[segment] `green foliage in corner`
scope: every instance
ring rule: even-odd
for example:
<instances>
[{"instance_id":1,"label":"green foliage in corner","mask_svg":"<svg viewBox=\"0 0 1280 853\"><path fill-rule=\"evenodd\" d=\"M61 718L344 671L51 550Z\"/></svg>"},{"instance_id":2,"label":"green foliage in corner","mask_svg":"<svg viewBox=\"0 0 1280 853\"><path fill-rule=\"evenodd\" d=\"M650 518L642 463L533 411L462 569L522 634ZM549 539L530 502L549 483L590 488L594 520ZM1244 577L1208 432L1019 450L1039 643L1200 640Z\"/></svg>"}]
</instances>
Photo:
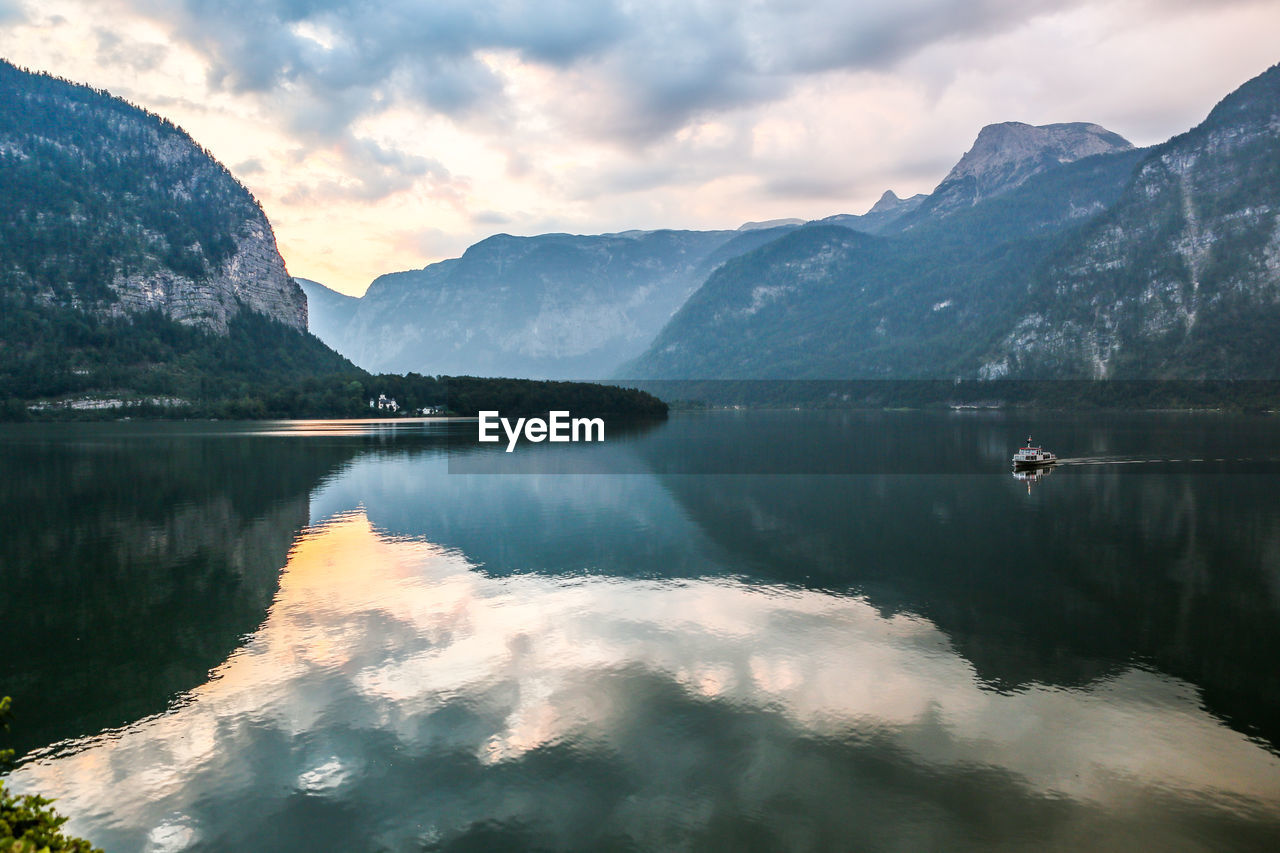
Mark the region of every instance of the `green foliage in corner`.
<instances>
[{"instance_id":1,"label":"green foliage in corner","mask_svg":"<svg viewBox=\"0 0 1280 853\"><path fill-rule=\"evenodd\" d=\"M52 801L39 796L9 794L0 780L0 853L102 853L86 840L65 835L59 830L68 819L58 815L50 806ZM11 703L10 697L2 697L0 701L0 728L7 730ZM12 750L0 750L0 767L6 767L12 759Z\"/></svg>"},{"instance_id":2,"label":"green foliage in corner","mask_svg":"<svg viewBox=\"0 0 1280 853\"><path fill-rule=\"evenodd\" d=\"M38 796L9 794L0 781L0 853L101 853L100 849L94 847L89 841L63 834L60 829L67 819L57 814L50 806L52 801Z\"/></svg>"}]
</instances>

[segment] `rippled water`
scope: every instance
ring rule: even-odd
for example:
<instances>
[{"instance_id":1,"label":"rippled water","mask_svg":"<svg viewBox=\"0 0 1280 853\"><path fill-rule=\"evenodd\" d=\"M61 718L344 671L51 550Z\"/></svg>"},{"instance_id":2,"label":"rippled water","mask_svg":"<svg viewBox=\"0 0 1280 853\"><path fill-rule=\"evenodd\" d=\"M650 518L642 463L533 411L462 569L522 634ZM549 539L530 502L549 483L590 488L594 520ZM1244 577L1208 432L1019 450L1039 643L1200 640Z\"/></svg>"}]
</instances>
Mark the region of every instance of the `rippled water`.
<instances>
[{"instance_id":1,"label":"rippled water","mask_svg":"<svg viewBox=\"0 0 1280 853\"><path fill-rule=\"evenodd\" d=\"M104 425L1 433L0 540L0 690L16 697L15 738L26 755L11 784L57 797L71 828L110 850L402 850L1275 849L1280 840L1280 489L1265 466L1224 467L1212 460L1280 456L1272 419L1161 415L1031 419L989 415L752 413L684 417L589 448L523 447L511 456L467 453L446 441L447 427ZM1029 483L1010 476L1006 459L1029 428L1062 456L1090 460ZM1104 463L1136 459L1179 460L1153 467Z\"/></svg>"}]
</instances>

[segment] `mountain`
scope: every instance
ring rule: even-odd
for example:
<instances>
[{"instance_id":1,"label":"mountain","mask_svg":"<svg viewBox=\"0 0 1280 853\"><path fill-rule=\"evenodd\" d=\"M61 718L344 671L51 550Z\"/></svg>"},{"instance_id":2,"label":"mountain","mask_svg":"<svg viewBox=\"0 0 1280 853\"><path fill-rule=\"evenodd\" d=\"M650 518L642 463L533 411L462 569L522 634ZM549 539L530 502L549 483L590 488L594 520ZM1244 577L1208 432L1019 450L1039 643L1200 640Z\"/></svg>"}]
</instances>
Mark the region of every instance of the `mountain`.
<instances>
[{"instance_id":1,"label":"mountain","mask_svg":"<svg viewBox=\"0 0 1280 853\"><path fill-rule=\"evenodd\" d=\"M741 231L765 230L776 228L782 226L797 226L805 224L805 220L797 218L784 218L762 221L751 221L743 224L736 230Z\"/></svg>"},{"instance_id":2,"label":"mountain","mask_svg":"<svg viewBox=\"0 0 1280 853\"><path fill-rule=\"evenodd\" d=\"M312 334L324 341L336 338L349 321L359 305L359 298L340 293L312 280L299 277L294 278L306 296L308 308L308 327Z\"/></svg>"},{"instance_id":3,"label":"mountain","mask_svg":"<svg viewBox=\"0 0 1280 853\"><path fill-rule=\"evenodd\" d=\"M1132 378L1136 379L1275 378L1280 317L1280 74L1279 65L1247 83L1220 103L1200 126L1153 149L1139 150L1097 125L996 125L984 129L971 149L931 195L898 221L869 234L862 217L843 217L797 229L718 268L663 329L647 351L619 373L637 379L726 378Z\"/></svg>"},{"instance_id":4,"label":"mountain","mask_svg":"<svg viewBox=\"0 0 1280 853\"><path fill-rule=\"evenodd\" d=\"M225 333L229 319L245 307L297 329L306 329L306 301L300 289L289 278L267 219L250 193L181 129L108 94L44 75L28 73L0 60L0 165L6 178L0 186L0 254L5 292L20 291L41 303L74 306L94 313L120 316L155 309L180 322Z\"/></svg>"},{"instance_id":5,"label":"mountain","mask_svg":"<svg viewBox=\"0 0 1280 853\"><path fill-rule=\"evenodd\" d=\"M1027 296L1011 328L990 349L979 368L982 376L1124 378L1274 378L1280 375L1277 346L1280 335L1280 68L1278 64L1226 97L1198 127L1155 148L1140 164L1132 184L1113 206L1065 244L1029 279Z\"/></svg>"},{"instance_id":6,"label":"mountain","mask_svg":"<svg viewBox=\"0 0 1280 853\"><path fill-rule=\"evenodd\" d=\"M267 219L253 196L180 128L107 93L42 74L32 74L0 60L0 314L0 399L94 393L115 396L231 393L245 383L351 370L353 366L307 333L307 298L286 270Z\"/></svg>"},{"instance_id":7,"label":"mountain","mask_svg":"<svg viewBox=\"0 0 1280 853\"><path fill-rule=\"evenodd\" d=\"M1095 124L1071 123L1032 126L1017 121L984 126L973 145L931 194L917 194L904 200L888 189L870 210L863 215L841 214L827 217L819 221L871 234L895 234L951 214L1015 189L1032 177L1062 165L1095 155L1130 151L1134 147L1122 137Z\"/></svg>"},{"instance_id":8,"label":"mountain","mask_svg":"<svg viewBox=\"0 0 1280 853\"><path fill-rule=\"evenodd\" d=\"M918 194L902 200L891 189L886 191L867 213L860 215L841 214L824 218L822 222L840 225L869 234L895 234L940 218L1015 189L1032 177L1062 165L1095 155L1130 151L1134 147L1122 137L1095 124L1085 123L1051 124L1037 127L1018 122L1007 122L983 127L973 145L931 194Z\"/></svg>"},{"instance_id":9,"label":"mountain","mask_svg":"<svg viewBox=\"0 0 1280 853\"><path fill-rule=\"evenodd\" d=\"M886 190L879 199L868 212L868 215L880 214L884 215L903 212L904 208L913 209L926 198L926 194L918 194L905 200L898 197L893 190Z\"/></svg>"},{"instance_id":10,"label":"mountain","mask_svg":"<svg viewBox=\"0 0 1280 853\"><path fill-rule=\"evenodd\" d=\"M918 209L917 216L924 217L944 215L1014 189L1033 176L1061 165L1091 156L1131 150L1133 146L1122 137L1095 124L1085 123L1068 123L1033 126L1018 122L1007 122L983 127L974 144Z\"/></svg>"},{"instance_id":11,"label":"mountain","mask_svg":"<svg viewBox=\"0 0 1280 853\"><path fill-rule=\"evenodd\" d=\"M868 233L860 228L823 221L793 230L718 267L658 335L646 353L620 371L621 376L640 379L731 378L892 378L951 377L978 358L974 347L985 347L1012 322L1011 313L1024 298L1023 271L1041 261L1060 235L1112 204L1121 194L1142 153L1123 151L1090 157L1043 171L1004 193L896 233Z\"/></svg>"},{"instance_id":12,"label":"mountain","mask_svg":"<svg viewBox=\"0 0 1280 853\"><path fill-rule=\"evenodd\" d=\"M899 198L892 190L887 190L867 213L861 215L851 214L839 214L823 218L820 222L842 226L865 233L878 234L896 230L899 223L919 208L928 197L926 194L917 194L906 199Z\"/></svg>"},{"instance_id":13,"label":"mountain","mask_svg":"<svg viewBox=\"0 0 1280 853\"><path fill-rule=\"evenodd\" d=\"M442 261L422 269L379 276L359 301L349 322L339 328L313 327L325 341L367 370L545 378L586 378L610 375L622 362L639 354L667 320L718 263L716 251L732 241L751 248L778 235L776 227L740 231L659 231L587 236L552 234L529 237L495 235L472 246L459 258Z\"/></svg>"},{"instance_id":14,"label":"mountain","mask_svg":"<svg viewBox=\"0 0 1280 853\"><path fill-rule=\"evenodd\" d=\"M499 234L469 248L463 256L414 271L389 274L376 279L355 308L342 302L334 313L311 324L313 333L363 367L375 371L407 371L560 378L610 375L641 354L686 299L723 264L804 226L803 219L780 219L742 224L736 232L635 231L595 236L552 234L523 238ZM969 191L967 206L1016 188L1034 175L1096 152L1128 150L1129 143L1095 125L1052 125L1041 128L1012 124L984 129L975 145L934 195L901 199L888 190L867 214L831 216L821 222L872 235L894 234L962 209L959 192ZM318 311L325 294L310 288ZM1008 151L999 150L1001 139L1009 142Z\"/></svg>"}]
</instances>

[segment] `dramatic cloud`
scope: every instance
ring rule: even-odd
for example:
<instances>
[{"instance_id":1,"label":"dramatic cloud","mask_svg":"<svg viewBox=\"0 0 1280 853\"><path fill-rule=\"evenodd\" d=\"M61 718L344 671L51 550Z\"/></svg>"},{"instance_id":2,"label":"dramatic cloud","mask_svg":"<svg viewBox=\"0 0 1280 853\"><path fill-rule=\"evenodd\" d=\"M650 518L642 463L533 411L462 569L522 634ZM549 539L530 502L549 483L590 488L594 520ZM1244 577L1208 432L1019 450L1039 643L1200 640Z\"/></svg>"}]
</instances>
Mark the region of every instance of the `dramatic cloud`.
<instances>
[{"instance_id":1,"label":"dramatic cloud","mask_svg":"<svg viewBox=\"0 0 1280 853\"><path fill-rule=\"evenodd\" d=\"M341 163L345 178L340 180L326 180L316 183L299 183L286 199L292 203L311 201L355 200L374 201L416 187L430 189L430 194L441 199L456 198L463 183L456 181L439 161L383 146L371 140L349 136L336 142L331 149Z\"/></svg>"},{"instance_id":2,"label":"dramatic cloud","mask_svg":"<svg viewBox=\"0 0 1280 853\"><path fill-rule=\"evenodd\" d=\"M206 59L210 87L239 94L291 91L299 129L337 134L358 117L406 100L461 120L502 107L510 95L508 83L486 58L491 53L512 53L520 62L562 71L576 92L591 95L560 102L570 108L564 119L577 128L633 144L678 129L698 115L762 103L784 96L802 76L835 70L884 69L936 42L978 37L1012 29L1042 13L1080 4L1034 0L985 0L977 4L938 0L849 4L843 0L811 0L797 3L661 0L641 4L622 0L561 0L549 3L469 2L391 2L372 7L358 0L245 0L213 3L191 0L178 4L143 0L142 10Z\"/></svg>"},{"instance_id":3,"label":"dramatic cloud","mask_svg":"<svg viewBox=\"0 0 1280 853\"><path fill-rule=\"evenodd\" d=\"M285 88L335 107L329 116L340 123L361 112L374 111L400 99L412 100L438 112L460 117L503 97L503 84L482 59L484 50L512 50L526 60L562 67L609 45L622 34L624 22L608 4L559 2L528 4L497 2L389 2L376 5L348 0L304 2L250 0L212 3L189 0L183 3L147 2L141 8L206 58L211 87L238 93L272 93Z\"/></svg>"},{"instance_id":4,"label":"dramatic cloud","mask_svg":"<svg viewBox=\"0 0 1280 853\"><path fill-rule=\"evenodd\" d=\"M99 27L93 31L96 38L96 60L100 65L125 67L135 71L151 71L161 66L168 52L164 45L155 44L143 45L129 44L117 33L105 28Z\"/></svg>"},{"instance_id":5,"label":"dramatic cloud","mask_svg":"<svg viewBox=\"0 0 1280 853\"><path fill-rule=\"evenodd\" d=\"M904 195L931 190L988 122L1095 121L1145 146L1196 124L1224 94L1279 59L1273 45L1280 9L1274 0L865 0L646 0L388 0L42 0L40 4L0 0L0 53L19 64L97 85L174 119L234 170L264 202L291 271L356 293L378 274L456 255L494 230L603 232L656 227L734 227L742 221L864 211L888 187Z\"/></svg>"}]
</instances>

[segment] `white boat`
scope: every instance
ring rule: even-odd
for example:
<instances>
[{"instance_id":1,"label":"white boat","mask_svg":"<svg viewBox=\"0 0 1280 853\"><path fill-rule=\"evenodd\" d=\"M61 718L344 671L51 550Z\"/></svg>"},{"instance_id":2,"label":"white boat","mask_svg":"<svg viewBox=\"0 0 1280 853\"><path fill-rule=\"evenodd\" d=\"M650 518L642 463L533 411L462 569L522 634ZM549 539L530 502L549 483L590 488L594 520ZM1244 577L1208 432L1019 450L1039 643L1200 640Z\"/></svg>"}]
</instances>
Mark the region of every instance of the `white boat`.
<instances>
[{"instance_id":1,"label":"white boat","mask_svg":"<svg viewBox=\"0 0 1280 853\"><path fill-rule=\"evenodd\" d=\"M1056 464L1057 458L1053 453L1033 444L1029 435L1026 445L1019 449L1012 458L1014 470L1037 468Z\"/></svg>"}]
</instances>

